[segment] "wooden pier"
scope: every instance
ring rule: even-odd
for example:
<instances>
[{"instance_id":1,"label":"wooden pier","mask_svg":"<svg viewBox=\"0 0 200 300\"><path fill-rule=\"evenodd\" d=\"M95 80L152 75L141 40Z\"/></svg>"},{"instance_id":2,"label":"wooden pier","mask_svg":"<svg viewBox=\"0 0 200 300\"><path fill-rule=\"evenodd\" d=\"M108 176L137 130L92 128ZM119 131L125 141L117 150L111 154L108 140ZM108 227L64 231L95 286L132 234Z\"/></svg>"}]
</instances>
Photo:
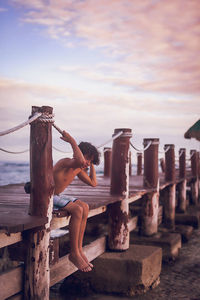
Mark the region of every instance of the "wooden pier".
<instances>
[{"instance_id":1,"label":"wooden pier","mask_svg":"<svg viewBox=\"0 0 200 300\"><path fill-rule=\"evenodd\" d=\"M186 160L185 149L180 149L179 162L179 169L175 169L174 145L164 145L169 148L165 155L165 173L158 173L158 155L159 139L144 139L144 148L150 142L148 149L144 153L144 170L142 174L142 154L138 154L138 163L137 174L130 175L129 160L129 140L131 136L131 129L116 129L114 135L122 130L123 134L113 141L113 147L104 153L104 165L105 175L98 177L98 185L94 188L87 186L77 179L65 190L64 194L77 197L88 204L90 209L88 218L93 217L95 226L95 217L102 214L106 216L108 229L106 233L97 237L83 248L90 262L108 250L123 251L130 247L129 233L138 229L142 236L153 236L158 232L160 224L169 230L174 230L176 210L185 215L189 206L199 207L199 157L197 151L193 151L191 155L191 168L186 171ZM52 211L52 197L53 191L51 145L51 123L35 121L31 130L31 180L34 188L30 196L25 193L23 185L9 185L0 187L0 247L2 251L11 245L19 243L26 249L24 261L15 261L12 266L0 274L0 299L49 299L48 288L76 271L77 269L69 260L67 254L59 258L58 241L50 240L50 231L61 228L67 228L69 221L69 216L64 215L61 211ZM32 109L39 111L49 111L49 108L44 107ZM190 190L190 202L186 196L186 190ZM38 140L41 147L38 155ZM38 139L36 144L33 140ZM50 249L50 261L49 258L49 247Z\"/></svg>"}]
</instances>

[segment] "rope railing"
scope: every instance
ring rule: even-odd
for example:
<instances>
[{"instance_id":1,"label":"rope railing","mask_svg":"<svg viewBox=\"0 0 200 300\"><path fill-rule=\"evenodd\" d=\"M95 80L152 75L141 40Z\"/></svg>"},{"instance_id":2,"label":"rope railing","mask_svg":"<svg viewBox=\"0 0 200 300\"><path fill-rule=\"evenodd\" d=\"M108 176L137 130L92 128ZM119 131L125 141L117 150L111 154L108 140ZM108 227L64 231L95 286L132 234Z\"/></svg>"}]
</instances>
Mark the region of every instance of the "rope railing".
<instances>
[{"instance_id":1,"label":"rope railing","mask_svg":"<svg viewBox=\"0 0 200 300\"><path fill-rule=\"evenodd\" d=\"M53 124L52 124L55 129L62 135L63 134L63 130L58 127L54 122Z\"/></svg>"},{"instance_id":2,"label":"rope railing","mask_svg":"<svg viewBox=\"0 0 200 300\"><path fill-rule=\"evenodd\" d=\"M107 148L109 149L103 149L103 153L108 152L106 151L111 151L111 148Z\"/></svg>"},{"instance_id":3,"label":"rope railing","mask_svg":"<svg viewBox=\"0 0 200 300\"><path fill-rule=\"evenodd\" d=\"M53 114L41 113L36 113L26 121L10 129L0 132L0 136L3 136L7 134L11 133L20 129L28 125L37 119L38 119L43 122L50 122L54 123L53 117L55 116ZM54 124L53 124L56 129L61 133L62 133L61 129L59 128Z\"/></svg>"},{"instance_id":4,"label":"rope railing","mask_svg":"<svg viewBox=\"0 0 200 300\"><path fill-rule=\"evenodd\" d=\"M165 148L164 151L159 151L160 154L164 154L168 152L170 148L170 146L167 146L166 150Z\"/></svg>"},{"instance_id":5,"label":"rope railing","mask_svg":"<svg viewBox=\"0 0 200 300\"><path fill-rule=\"evenodd\" d=\"M54 118L53 120L54 115L52 114L40 113L36 113L26 121L10 129L0 132L0 136L4 136L5 135L16 131L26 126L34 121L38 119L43 122L51 122L53 126L61 135L63 134L63 130L58 127L55 123ZM96 148L98 149L106 145L122 135L123 133L123 131L121 131L119 132L112 136L113 137L102 144L101 144ZM149 141L149 143L143 149L139 149L132 144L130 140L130 145L131 145L133 149L139 152L145 151L151 146L152 142L153 141ZM1 148L0 147L0 151L13 154L19 154L24 153L29 151L29 149L22 151L15 152ZM73 153L71 152L67 152L59 149L54 146L53 145L53 149L62 153ZM166 153L170 148L170 146L169 146L163 151L159 151L159 153ZM182 155L183 151L182 150L179 154L179 158ZM194 152L191 154L189 159L191 159L194 154Z\"/></svg>"},{"instance_id":6,"label":"rope railing","mask_svg":"<svg viewBox=\"0 0 200 300\"><path fill-rule=\"evenodd\" d=\"M117 134L113 135L113 137L105 142L105 143L102 144L97 147L98 149L104 146L117 138L123 134L123 131L118 132Z\"/></svg>"},{"instance_id":7,"label":"rope railing","mask_svg":"<svg viewBox=\"0 0 200 300\"><path fill-rule=\"evenodd\" d=\"M0 136L3 135L10 133L19 129L29 124L39 118L40 121L47 122L52 122L53 127L61 134L63 133L63 130L61 129L55 124L53 118L52 120L53 115L43 115L40 113L38 113L35 115L27 121L13 128L1 133ZM98 148L100 148L112 141L114 140L123 134L123 131L120 131L111 138L104 143L97 147ZM1 151L12 154L18 154L26 152L30 150L26 150L18 152L11 151L1 148L0 147L0 151ZM54 146L52 146L53 149L59 152L64 153L73 153L70 151L64 151L59 149Z\"/></svg>"},{"instance_id":8,"label":"rope railing","mask_svg":"<svg viewBox=\"0 0 200 300\"><path fill-rule=\"evenodd\" d=\"M137 148L130 142L130 144L134 150L139 151L137 152L141 152L144 151Z\"/></svg>"},{"instance_id":9,"label":"rope railing","mask_svg":"<svg viewBox=\"0 0 200 300\"><path fill-rule=\"evenodd\" d=\"M123 131L118 132L117 134L113 135L113 137L102 144L98 146L97 145L97 149L98 149L104 146L110 142L114 140L123 134ZM63 133L63 130L58 127L54 122L53 124L52 124L55 129L61 134ZM72 153L70 152L65 152L61 150L57 149L59 148L53 147L54 149L60 152L65 153Z\"/></svg>"},{"instance_id":10,"label":"rope railing","mask_svg":"<svg viewBox=\"0 0 200 300\"><path fill-rule=\"evenodd\" d=\"M184 152L184 150L181 150L179 154L179 159L181 157Z\"/></svg>"},{"instance_id":11,"label":"rope railing","mask_svg":"<svg viewBox=\"0 0 200 300\"><path fill-rule=\"evenodd\" d=\"M150 142L146 145L147 146L142 149L140 149L136 148L130 141L130 145L132 146L132 148L139 152L145 151L151 146L152 142L153 141L148 141Z\"/></svg>"},{"instance_id":12,"label":"rope railing","mask_svg":"<svg viewBox=\"0 0 200 300\"><path fill-rule=\"evenodd\" d=\"M42 113L38 113L36 114L26 121L10 129L0 132L0 136L4 136L5 135L11 133L20 129L31 123L37 119L42 115Z\"/></svg>"},{"instance_id":13,"label":"rope railing","mask_svg":"<svg viewBox=\"0 0 200 300\"><path fill-rule=\"evenodd\" d=\"M62 134L63 131L57 126L54 124L54 120L53 119L54 115L52 114L40 113L36 113L26 121L14 127L4 131L0 132L0 136L4 136L5 135L16 131L30 124L34 121L38 119L43 122L49 122L53 123L52 125ZM1 151L12 154L20 154L25 153L29 151L29 149L28 149L21 151L11 151L6 149L0 148L0 152ZM54 147L56 150L64 153L68 153L63 151L62 151ZM70 151L69 153L71 153Z\"/></svg>"},{"instance_id":14,"label":"rope railing","mask_svg":"<svg viewBox=\"0 0 200 300\"><path fill-rule=\"evenodd\" d=\"M192 151L191 155L190 153L190 160L192 158L195 153L195 151Z\"/></svg>"},{"instance_id":15,"label":"rope railing","mask_svg":"<svg viewBox=\"0 0 200 300\"><path fill-rule=\"evenodd\" d=\"M59 152L63 153L67 153L72 154L74 152L70 151L64 151L59 149L54 146L52 146L53 149Z\"/></svg>"},{"instance_id":16,"label":"rope railing","mask_svg":"<svg viewBox=\"0 0 200 300\"><path fill-rule=\"evenodd\" d=\"M30 149L28 149L21 151L11 151L6 149L0 148L0 151L2 151L6 153L13 154L22 154L30 151L28 150ZM64 151L59 149L54 146L52 146L53 149L59 152L64 153L70 153L71 155L72 151Z\"/></svg>"},{"instance_id":17,"label":"rope railing","mask_svg":"<svg viewBox=\"0 0 200 300\"><path fill-rule=\"evenodd\" d=\"M1 151L12 154L20 154L25 153L29 151L29 149L22 151L15 152L11 151L1 148L0 147L0 151Z\"/></svg>"}]
</instances>

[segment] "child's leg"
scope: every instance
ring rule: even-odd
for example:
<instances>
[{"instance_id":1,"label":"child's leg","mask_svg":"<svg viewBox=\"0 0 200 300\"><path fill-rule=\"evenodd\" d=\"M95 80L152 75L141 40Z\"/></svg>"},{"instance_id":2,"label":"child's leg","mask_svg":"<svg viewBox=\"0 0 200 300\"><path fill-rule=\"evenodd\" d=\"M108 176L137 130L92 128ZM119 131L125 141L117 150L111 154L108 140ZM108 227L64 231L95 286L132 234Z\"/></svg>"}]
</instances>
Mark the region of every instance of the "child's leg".
<instances>
[{"instance_id":1,"label":"child's leg","mask_svg":"<svg viewBox=\"0 0 200 300\"><path fill-rule=\"evenodd\" d=\"M70 249L71 247L69 258L78 269L85 272L91 271L91 269L88 265L87 263L82 257L79 250L79 239L81 226L82 222L83 210L81 206L76 204L76 203L71 202L68 204L63 208L62 209L67 211L71 216L69 224Z\"/></svg>"},{"instance_id":2,"label":"child's leg","mask_svg":"<svg viewBox=\"0 0 200 300\"><path fill-rule=\"evenodd\" d=\"M89 209L89 207L86 203L79 200L75 200L77 201L75 203L79 205L83 210L82 221L80 226L79 239L78 243L79 249L81 255L88 264L92 267L94 266L90 263L89 262L87 258L83 252L83 248L82 247L83 243L83 239L86 226Z\"/></svg>"}]
</instances>

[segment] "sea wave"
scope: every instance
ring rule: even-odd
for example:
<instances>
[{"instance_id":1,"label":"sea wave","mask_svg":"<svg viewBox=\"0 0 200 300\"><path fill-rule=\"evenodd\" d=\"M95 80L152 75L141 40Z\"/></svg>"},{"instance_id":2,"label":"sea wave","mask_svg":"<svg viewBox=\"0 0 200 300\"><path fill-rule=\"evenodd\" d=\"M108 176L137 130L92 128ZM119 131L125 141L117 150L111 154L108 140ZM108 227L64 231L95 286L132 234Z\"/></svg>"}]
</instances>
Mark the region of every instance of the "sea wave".
<instances>
[{"instance_id":1,"label":"sea wave","mask_svg":"<svg viewBox=\"0 0 200 300\"><path fill-rule=\"evenodd\" d=\"M0 186L11 184L19 184L24 183L30 180L30 166L28 162L7 162L0 161ZM97 175L99 175L103 174L103 168L101 167L99 167L96 169Z\"/></svg>"},{"instance_id":2,"label":"sea wave","mask_svg":"<svg viewBox=\"0 0 200 300\"><path fill-rule=\"evenodd\" d=\"M29 163L23 162L2 162L1 160L0 165L0 185L14 184L23 183L27 181L29 181L30 175L30 168Z\"/></svg>"}]
</instances>

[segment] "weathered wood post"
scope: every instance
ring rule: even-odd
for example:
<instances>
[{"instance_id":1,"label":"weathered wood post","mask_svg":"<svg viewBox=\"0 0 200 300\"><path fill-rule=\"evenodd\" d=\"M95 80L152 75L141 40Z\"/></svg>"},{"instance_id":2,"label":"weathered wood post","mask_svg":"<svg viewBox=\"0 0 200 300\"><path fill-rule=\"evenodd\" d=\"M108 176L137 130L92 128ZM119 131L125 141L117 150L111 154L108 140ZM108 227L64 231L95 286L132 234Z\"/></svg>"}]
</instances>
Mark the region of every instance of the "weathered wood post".
<instances>
[{"instance_id":1,"label":"weathered wood post","mask_svg":"<svg viewBox=\"0 0 200 300\"><path fill-rule=\"evenodd\" d=\"M198 176L200 180L200 152L196 152L198 153Z\"/></svg>"},{"instance_id":2,"label":"weathered wood post","mask_svg":"<svg viewBox=\"0 0 200 300\"><path fill-rule=\"evenodd\" d=\"M140 233L146 236L150 236L157 233L158 227L158 222L159 200L159 188L158 165L158 153L159 139L155 138L149 139L144 139L144 146L146 149L144 152L144 177L143 179L145 188L151 189L151 191L143 197L141 223L141 229Z\"/></svg>"},{"instance_id":3,"label":"weathered wood post","mask_svg":"<svg viewBox=\"0 0 200 300\"><path fill-rule=\"evenodd\" d=\"M161 170L164 174L165 172L165 162L164 158L161 158L160 160L160 164Z\"/></svg>"},{"instance_id":4,"label":"weathered wood post","mask_svg":"<svg viewBox=\"0 0 200 300\"><path fill-rule=\"evenodd\" d=\"M129 152L129 176L133 175L132 174L132 154L130 150Z\"/></svg>"},{"instance_id":5,"label":"weathered wood post","mask_svg":"<svg viewBox=\"0 0 200 300\"><path fill-rule=\"evenodd\" d=\"M200 152L196 152L198 153L198 176L200 180Z\"/></svg>"},{"instance_id":6,"label":"weathered wood post","mask_svg":"<svg viewBox=\"0 0 200 300\"><path fill-rule=\"evenodd\" d=\"M129 206L127 201L129 192L129 142L131 135L131 129L122 128L124 129L115 129L114 135L122 131L122 135L121 135L113 141L112 152L112 161L111 180L111 184L110 191L111 195L116 195L120 196L122 200L112 204L108 205L109 221L109 232L108 243L109 249L117 251L121 251L129 249L129 235L128 222Z\"/></svg>"},{"instance_id":7,"label":"weathered wood post","mask_svg":"<svg viewBox=\"0 0 200 300\"><path fill-rule=\"evenodd\" d=\"M141 152L137 152L137 175L142 175L142 153Z\"/></svg>"},{"instance_id":8,"label":"weathered wood post","mask_svg":"<svg viewBox=\"0 0 200 300\"><path fill-rule=\"evenodd\" d=\"M184 148L180 148L179 151L179 179L181 179L181 183L180 181L177 186L178 195L177 212L181 213L185 213L186 211L187 202L186 201L186 186L187 182L186 177L186 149Z\"/></svg>"},{"instance_id":9,"label":"weathered wood post","mask_svg":"<svg viewBox=\"0 0 200 300\"><path fill-rule=\"evenodd\" d=\"M166 187L163 192L164 204L164 222L165 226L169 229L174 229L175 227L175 214L176 198L176 194L175 173L175 146L172 144L167 144L164 146L165 154L165 181L167 182L171 182L171 184Z\"/></svg>"},{"instance_id":10,"label":"weathered wood post","mask_svg":"<svg viewBox=\"0 0 200 300\"><path fill-rule=\"evenodd\" d=\"M104 147L104 176L110 177L111 173L111 163L112 153L112 149L109 147Z\"/></svg>"},{"instance_id":11,"label":"weathered wood post","mask_svg":"<svg viewBox=\"0 0 200 300\"><path fill-rule=\"evenodd\" d=\"M46 224L43 228L39 228L30 231L27 237L27 256L25 266L25 280L24 295L25 299L34 300L39 299L45 300L49 299L49 284L50 280L49 261L49 250L50 228L50 223L52 215L53 200L52 197L54 189L52 151L52 137L51 122L46 120L45 122L41 117L32 123L31 122L30 143L30 159L31 185L30 208L30 215L47 217L48 222ZM51 118L53 108L47 106L39 107L32 106L32 115L39 112L45 116Z\"/></svg>"},{"instance_id":12,"label":"weathered wood post","mask_svg":"<svg viewBox=\"0 0 200 300\"><path fill-rule=\"evenodd\" d=\"M198 204L199 188L198 170L198 154L196 150L192 150L190 151L191 163L191 170L193 178L192 177L191 184L191 204L197 205Z\"/></svg>"}]
</instances>

